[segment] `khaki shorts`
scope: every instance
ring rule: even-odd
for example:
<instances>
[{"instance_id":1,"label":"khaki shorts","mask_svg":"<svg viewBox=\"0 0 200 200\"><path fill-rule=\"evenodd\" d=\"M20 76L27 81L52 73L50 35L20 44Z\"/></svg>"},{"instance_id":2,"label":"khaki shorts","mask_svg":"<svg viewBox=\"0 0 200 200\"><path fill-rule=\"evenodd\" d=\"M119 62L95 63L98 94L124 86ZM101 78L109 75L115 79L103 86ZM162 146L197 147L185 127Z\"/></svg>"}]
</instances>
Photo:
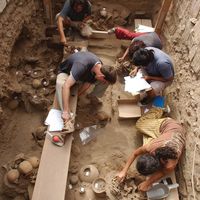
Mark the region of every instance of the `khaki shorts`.
<instances>
[{"instance_id":1,"label":"khaki shorts","mask_svg":"<svg viewBox=\"0 0 200 200\"><path fill-rule=\"evenodd\" d=\"M59 74L58 74L56 82L56 97L61 110L63 110L63 105L62 92L63 86L65 82L69 76L69 75L65 73L61 73ZM96 81L94 84L94 88L92 92L89 94L95 96L99 98L101 98L104 94L109 85L110 84L106 83L105 84L99 81Z\"/></svg>"}]
</instances>

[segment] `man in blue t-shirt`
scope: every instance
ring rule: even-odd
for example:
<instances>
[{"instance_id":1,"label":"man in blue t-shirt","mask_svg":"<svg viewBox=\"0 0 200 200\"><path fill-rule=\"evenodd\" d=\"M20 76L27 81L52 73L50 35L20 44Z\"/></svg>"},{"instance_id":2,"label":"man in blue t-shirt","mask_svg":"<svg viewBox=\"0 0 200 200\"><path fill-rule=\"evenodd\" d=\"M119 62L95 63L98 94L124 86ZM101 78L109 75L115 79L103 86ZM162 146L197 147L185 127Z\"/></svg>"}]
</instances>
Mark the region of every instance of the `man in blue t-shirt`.
<instances>
[{"instance_id":1,"label":"man in blue t-shirt","mask_svg":"<svg viewBox=\"0 0 200 200\"><path fill-rule=\"evenodd\" d=\"M114 84L116 81L116 70L111 66L105 66L98 57L94 54L90 52L78 52L69 56L65 61L60 64L60 72L58 75L56 85L56 98L54 102L57 106L57 102L62 112L62 117L65 122L68 122L70 118L69 97L70 93L70 88L77 82L83 83L79 91L79 95L83 94L90 86L91 84L95 85L94 89L90 94L90 98L97 98L102 97L109 84Z\"/></svg>"},{"instance_id":2,"label":"man in blue t-shirt","mask_svg":"<svg viewBox=\"0 0 200 200\"><path fill-rule=\"evenodd\" d=\"M65 26L72 26L72 25L75 21L77 25L78 23L78 26L83 27L84 23L85 22L90 18L91 14L91 5L89 1L87 0L66 0L66 1L63 8L60 13L56 16L57 20L58 29L60 34L60 39L61 43L66 44L66 40L63 28Z\"/></svg>"},{"instance_id":3,"label":"man in blue t-shirt","mask_svg":"<svg viewBox=\"0 0 200 200\"><path fill-rule=\"evenodd\" d=\"M161 95L164 89L171 84L174 78L174 70L172 61L170 57L164 52L159 49L152 47L147 47L145 48L141 48L134 53L133 56L132 60L134 64L136 66L136 72L141 67L143 71L143 75L145 80L151 84L152 90L146 93L151 98Z\"/></svg>"}]
</instances>

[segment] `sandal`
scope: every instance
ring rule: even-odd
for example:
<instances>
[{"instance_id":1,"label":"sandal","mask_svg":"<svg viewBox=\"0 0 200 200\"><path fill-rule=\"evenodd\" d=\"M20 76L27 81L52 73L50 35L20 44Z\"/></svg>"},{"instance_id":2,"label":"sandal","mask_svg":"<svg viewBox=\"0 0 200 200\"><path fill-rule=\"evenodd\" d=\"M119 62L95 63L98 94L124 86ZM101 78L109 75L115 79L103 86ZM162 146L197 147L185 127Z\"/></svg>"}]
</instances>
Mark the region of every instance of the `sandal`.
<instances>
[{"instance_id":1,"label":"sandal","mask_svg":"<svg viewBox=\"0 0 200 200\"><path fill-rule=\"evenodd\" d=\"M50 138L52 143L60 147L64 146L64 137L63 139L62 135L53 135L49 132L46 133L50 136Z\"/></svg>"}]
</instances>

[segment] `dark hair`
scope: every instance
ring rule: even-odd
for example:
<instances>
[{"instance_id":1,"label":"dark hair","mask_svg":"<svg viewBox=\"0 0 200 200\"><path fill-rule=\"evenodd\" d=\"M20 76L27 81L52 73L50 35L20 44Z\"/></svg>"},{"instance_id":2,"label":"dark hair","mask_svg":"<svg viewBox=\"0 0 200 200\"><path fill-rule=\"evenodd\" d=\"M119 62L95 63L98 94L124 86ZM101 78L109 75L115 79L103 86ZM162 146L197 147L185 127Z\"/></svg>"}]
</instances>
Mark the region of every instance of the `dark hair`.
<instances>
[{"instance_id":1,"label":"dark hair","mask_svg":"<svg viewBox=\"0 0 200 200\"><path fill-rule=\"evenodd\" d=\"M161 147L156 149L155 152L155 156L159 159L167 160L168 159L177 159L177 152L172 148L168 146L164 146L166 147Z\"/></svg>"},{"instance_id":2,"label":"dark hair","mask_svg":"<svg viewBox=\"0 0 200 200\"><path fill-rule=\"evenodd\" d=\"M132 60L134 64L134 65L139 66L147 66L154 58L154 50L150 50L142 48L138 49L138 50L134 52L132 59Z\"/></svg>"},{"instance_id":3,"label":"dark hair","mask_svg":"<svg viewBox=\"0 0 200 200\"><path fill-rule=\"evenodd\" d=\"M139 173L140 173L143 175L148 175L153 173L160 169L162 166L162 165L160 161L162 158L164 161L170 159L177 159L177 155L176 151L172 148L168 146L164 146L166 147L160 147L155 150L155 156L148 153L143 155L138 158L137 162L136 167Z\"/></svg>"},{"instance_id":4,"label":"dark hair","mask_svg":"<svg viewBox=\"0 0 200 200\"><path fill-rule=\"evenodd\" d=\"M86 0L70 0L70 4L71 8L73 8L75 4L80 4L84 6L85 7L87 5L88 1Z\"/></svg>"},{"instance_id":5,"label":"dark hair","mask_svg":"<svg viewBox=\"0 0 200 200\"><path fill-rule=\"evenodd\" d=\"M146 46L143 41L137 40L139 41L133 41L129 47L129 53L128 51L130 59L133 57L134 52L141 48L145 48Z\"/></svg>"},{"instance_id":6,"label":"dark hair","mask_svg":"<svg viewBox=\"0 0 200 200\"><path fill-rule=\"evenodd\" d=\"M161 164L159 159L155 156L148 153L146 154L145 154L139 157L136 164L136 167L139 173L146 176L147 175L149 175L159 170L160 168L161 170Z\"/></svg>"},{"instance_id":7,"label":"dark hair","mask_svg":"<svg viewBox=\"0 0 200 200\"><path fill-rule=\"evenodd\" d=\"M116 83L117 78L117 74L116 70L113 66L103 65L100 69L100 70L105 77L104 78L105 80L112 84Z\"/></svg>"}]
</instances>

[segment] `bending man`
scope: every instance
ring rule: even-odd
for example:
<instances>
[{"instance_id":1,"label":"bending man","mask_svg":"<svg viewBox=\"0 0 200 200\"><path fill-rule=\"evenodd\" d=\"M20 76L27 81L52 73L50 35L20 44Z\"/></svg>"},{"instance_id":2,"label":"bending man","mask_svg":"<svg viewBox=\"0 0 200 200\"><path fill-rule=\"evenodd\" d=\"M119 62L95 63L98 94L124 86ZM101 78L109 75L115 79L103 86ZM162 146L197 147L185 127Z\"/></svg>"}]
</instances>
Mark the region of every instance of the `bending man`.
<instances>
[{"instance_id":1,"label":"bending man","mask_svg":"<svg viewBox=\"0 0 200 200\"><path fill-rule=\"evenodd\" d=\"M123 61L128 54L129 56L129 58L132 59L134 52L140 48L150 47L154 47L160 49L162 49L162 44L160 39L158 35L154 32L148 32L150 33L145 33L141 35L134 37L130 45L126 50L125 52L121 58L119 58L119 61Z\"/></svg>"},{"instance_id":2,"label":"bending man","mask_svg":"<svg viewBox=\"0 0 200 200\"><path fill-rule=\"evenodd\" d=\"M69 56L65 61L60 64L60 73L57 77L56 88L56 99L62 111L62 118L66 123L70 118L69 98L70 94L70 88L77 82L83 82L82 86L79 91L79 95L83 94L90 86L91 84L95 84L94 90L90 93L90 98L97 98L102 97L107 88L109 84L114 84L117 78L116 71L112 66L104 66L98 57L94 54L90 52L78 52Z\"/></svg>"},{"instance_id":3,"label":"bending man","mask_svg":"<svg viewBox=\"0 0 200 200\"><path fill-rule=\"evenodd\" d=\"M60 39L62 44L66 45L66 40L64 32L64 27L74 26L77 28L81 28L83 27L85 22L90 18L91 12L91 5L89 1L87 0L66 0L66 1L63 8L56 18L57 18L57 22L58 28L60 35Z\"/></svg>"},{"instance_id":4,"label":"bending man","mask_svg":"<svg viewBox=\"0 0 200 200\"><path fill-rule=\"evenodd\" d=\"M136 124L137 129L144 135L144 145L133 151L123 169L117 176L119 181L123 181L130 166L137 157L139 157L136 164L137 169L142 175L149 176L149 178L138 186L138 190L145 191L149 190L153 183L159 180L166 175L173 171L176 166L181 155L185 144L185 131L181 124L174 120L170 118L162 118L163 110L160 108L152 108L139 119Z\"/></svg>"}]
</instances>

